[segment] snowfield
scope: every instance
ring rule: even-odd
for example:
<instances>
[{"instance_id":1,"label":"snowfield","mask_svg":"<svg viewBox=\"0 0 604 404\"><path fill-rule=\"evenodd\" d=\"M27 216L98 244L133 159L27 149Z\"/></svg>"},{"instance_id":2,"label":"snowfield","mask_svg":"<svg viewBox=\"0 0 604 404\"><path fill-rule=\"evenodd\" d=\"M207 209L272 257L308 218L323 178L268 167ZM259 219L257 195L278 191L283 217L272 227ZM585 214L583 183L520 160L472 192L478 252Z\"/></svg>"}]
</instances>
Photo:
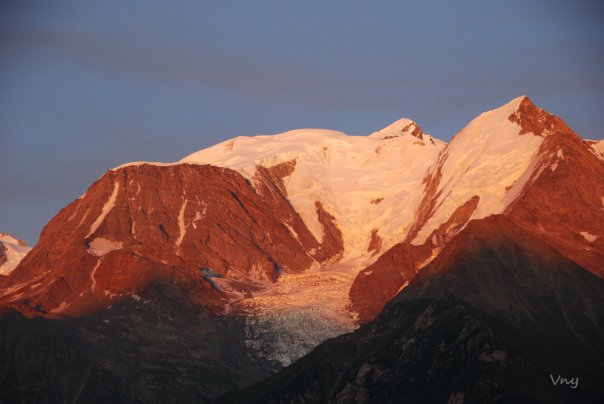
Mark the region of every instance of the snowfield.
<instances>
[{"instance_id":1,"label":"snowfield","mask_svg":"<svg viewBox=\"0 0 604 404\"><path fill-rule=\"evenodd\" d=\"M316 239L322 242L322 228L316 212L315 201L320 201L326 210L335 217L344 241L344 256L342 261L360 270L376 258L367 252L372 230L377 229L382 241L382 252L404 238L423 195L422 180L446 144L438 140L421 140L409 134L395 130L408 125L413 121L403 119L370 136L349 136L339 132L320 129L302 129L269 136L239 137L189 155L180 161L187 163L205 163L234 169L252 180L257 166L271 167L283 162L296 161L294 173L284 179L288 198Z\"/></svg>"}]
</instances>

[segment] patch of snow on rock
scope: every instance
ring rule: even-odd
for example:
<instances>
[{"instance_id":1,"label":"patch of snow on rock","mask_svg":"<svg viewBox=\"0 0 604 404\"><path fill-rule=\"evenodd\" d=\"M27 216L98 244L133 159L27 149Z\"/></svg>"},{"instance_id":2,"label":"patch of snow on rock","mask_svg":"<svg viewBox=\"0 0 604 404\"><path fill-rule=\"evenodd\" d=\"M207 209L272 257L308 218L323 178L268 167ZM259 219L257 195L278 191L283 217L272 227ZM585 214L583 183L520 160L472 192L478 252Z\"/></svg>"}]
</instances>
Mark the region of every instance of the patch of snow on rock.
<instances>
[{"instance_id":1,"label":"patch of snow on rock","mask_svg":"<svg viewBox=\"0 0 604 404\"><path fill-rule=\"evenodd\" d=\"M65 301L63 301L59 306L49 311L49 313L50 313L54 314L63 312L66 309L72 304Z\"/></svg>"},{"instance_id":2,"label":"patch of snow on rock","mask_svg":"<svg viewBox=\"0 0 604 404\"><path fill-rule=\"evenodd\" d=\"M119 184L116 180L113 185L113 189L112 193L107 201L104 205L100 214L92 225L88 234L86 237L88 237L94 233L98 228L105 218L113 208L115 204L117 197L119 188Z\"/></svg>"},{"instance_id":3,"label":"patch of snow on rock","mask_svg":"<svg viewBox=\"0 0 604 404\"><path fill-rule=\"evenodd\" d=\"M101 237L97 237L89 243L89 247L88 252L94 256L101 257L107 254L112 251L122 249L123 247L123 242L114 241L106 238Z\"/></svg>"},{"instance_id":4,"label":"patch of snow on rock","mask_svg":"<svg viewBox=\"0 0 604 404\"><path fill-rule=\"evenodd\" d=\"M597 236L593 235L588 232L583 231L585 232L580 232L580 233L588 242L592 242L596 240L597 238Z\"/></svg>"},{"instance_id":5,"label":"patch of snow on rock","mask_svg":"<svg viewBox=\"0 0 604 404\"><path fill-rule=\"evenodd\" d=\"M179 235L177 240L176 241L177 254L179 255L180 250L180 246L185 236L186 232L185 215L185 211L187 206L188 200L184 199L180 209L178 219L179 231Z\"/></svg>"}]
</instances>

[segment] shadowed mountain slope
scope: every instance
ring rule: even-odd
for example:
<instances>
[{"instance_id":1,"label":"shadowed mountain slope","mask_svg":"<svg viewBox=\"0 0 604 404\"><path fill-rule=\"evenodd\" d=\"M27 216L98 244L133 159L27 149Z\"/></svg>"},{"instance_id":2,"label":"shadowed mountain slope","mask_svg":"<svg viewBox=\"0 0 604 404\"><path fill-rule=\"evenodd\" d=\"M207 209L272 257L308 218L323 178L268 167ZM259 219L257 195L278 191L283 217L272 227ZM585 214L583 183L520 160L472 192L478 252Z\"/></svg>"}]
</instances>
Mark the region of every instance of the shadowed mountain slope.
<instances>
[{"instance_id":1,"label":"shadowed mountain slope","mask_svg":"<svg viewBox=\"0 0 604 404\"><path fill-rule=\"evenodd\" d=\"M326 341L309 354L271 378L243 391L225 395L220 402L332 402L341 403L364 402L456 402L474 403L495 402L601 402L604 395L601 379L604 369L604 281L567 259L545 243L501 216L493 216L471 223L443 249L439 257L417 275L406 289L390 302L376 320L349 334ZM578 388L551 384L550 374L554 377L579 378Z\"/></svg>"}]
</instances>

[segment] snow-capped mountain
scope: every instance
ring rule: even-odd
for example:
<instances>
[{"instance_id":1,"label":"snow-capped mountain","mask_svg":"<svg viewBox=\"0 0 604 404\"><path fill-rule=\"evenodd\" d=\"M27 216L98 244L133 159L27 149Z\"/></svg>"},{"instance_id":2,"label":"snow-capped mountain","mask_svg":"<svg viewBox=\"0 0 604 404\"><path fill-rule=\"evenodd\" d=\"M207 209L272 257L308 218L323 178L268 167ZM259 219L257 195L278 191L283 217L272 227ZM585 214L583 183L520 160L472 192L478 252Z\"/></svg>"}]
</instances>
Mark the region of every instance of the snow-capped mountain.
<instances>
[{"instance_id":1,"label":"snow-capped mountain","mask_svg":"<svg viewBox=\"0 0 604 404\"><path fill-rule=\"evenodd\" d=\"M317 241L322 241L322 230L316 210L315 202L320 202L326 211L333 215L338 228L342 233L344 251L340 262L356 269L362 267L383 248L387 249L402 238L415 210L421 200L419 184L445 145L442 141L424 141L406 132L401 132L396 136L383 136L394 131L390 127L371 136L348 136L339 132L309 129L292 131L277 135L247 138L240 137L201 151L184 158L181 162L201 164L207 163L236 170L249 179L254 178L257 167L273 167L279 164L289 164L294 167L290 175L283 178L283 185L289 200ZM371 251L367 251L372 240L380 240Z\"/></svg>"},{"instance_id":2,"label":"snow-capped mountain","mask_svg":"<svg viewBox=\"0 0 604 404\"><path fill-rule=\"evenodd\" d=\"M424 266L437 256L440 250L452 237L461 231L469 220L480 219L493 214L504 214L540 237L598 276L604 276L604 181L604 165L572 130L561 119L538 108L527 97L521 97L495 110L483 113L460 131L444 149L426 177L422 203L414 218L415 222L406 239L382 255L375 263L364 270L357 277L350 293L353 309L360 313L361 322L373 319L387 302Z\"/></svg>"},{"instance_id":3,"label":"snow-capped mountain","mask_svg":"<svg viewBox=\"0 0 604 404\"><path fill-rule=\"evenodd\" d=\"M0 306L28 317L96 319L85 327L119 327L115 321L127 322L129 329L142 329L142 318L159 317L168 331L153 339L179 333L171 319L198 312L199 330L212 324L216 329L198 349L228 375L240 360L223 352L242 352L248 359L248 375L274 371L296 360L326 339L350 331L375 318L387 302L411 284L417 272L446 253L449 242L464 231L468 223L501 214L526 233L555 249L562 256L600 277L604 276L604 165L599 154L600 144L582 140L559 118L536 107L527 97L520 97L471 121L448 144L424 133L418 124L405 118L367 136L349 136L341 132L319 129L302 129L274 135L235 138L189 155L175 163L132 162L110 170L91 185L86 193L59 212L44 228L38 244L6 278L0 278ZM90 333L81 331L81 339L89 344ZM156 302L170 301L165 310ZM142 340L156 334L145 331ZM206 390L207 397L218 393Z\"/></svg>"},{"instance_id":4,"label":"snow-capped mountain","mask_svg":"<svg viewBox=\"0 0 604 404\"><path fill-rule=\"evenodd\" d=\"M8 275L16 268L19 263L31 249L21 240L17 239L9 234L4 233L0 233L0 275Z\"/></svg>"}]
</instances>

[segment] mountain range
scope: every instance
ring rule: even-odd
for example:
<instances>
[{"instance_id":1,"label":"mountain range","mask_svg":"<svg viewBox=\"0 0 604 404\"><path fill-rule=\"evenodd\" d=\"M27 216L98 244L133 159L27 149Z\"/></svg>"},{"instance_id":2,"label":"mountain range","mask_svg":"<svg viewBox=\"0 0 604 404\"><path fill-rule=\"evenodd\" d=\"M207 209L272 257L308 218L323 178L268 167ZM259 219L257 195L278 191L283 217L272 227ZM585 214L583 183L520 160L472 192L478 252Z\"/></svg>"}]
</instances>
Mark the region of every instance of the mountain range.
<instances>
[{"instance_id":1,"label":"mountain range","mask_svg":"<svg viewBox=\"0 0 604 404\"><path fill-rule=\"evenodd\" d=\"M600 402L604 396L600 381L604 368L604 142L581 139L562 119L543 110L524 96L474 118L447 143L425 133L417 123L405 118L365 137L321 129L302 129L269 136L237 137L192 154L175 163L132 162L107 171L82 196L61 210L44 228L36 245L29 251L14 239L3 236L0 252L0 402L195 402L212 400L242 402ZM554 383L555 377L579 380L576 388Z\"/></svg>"}]
</instances>

